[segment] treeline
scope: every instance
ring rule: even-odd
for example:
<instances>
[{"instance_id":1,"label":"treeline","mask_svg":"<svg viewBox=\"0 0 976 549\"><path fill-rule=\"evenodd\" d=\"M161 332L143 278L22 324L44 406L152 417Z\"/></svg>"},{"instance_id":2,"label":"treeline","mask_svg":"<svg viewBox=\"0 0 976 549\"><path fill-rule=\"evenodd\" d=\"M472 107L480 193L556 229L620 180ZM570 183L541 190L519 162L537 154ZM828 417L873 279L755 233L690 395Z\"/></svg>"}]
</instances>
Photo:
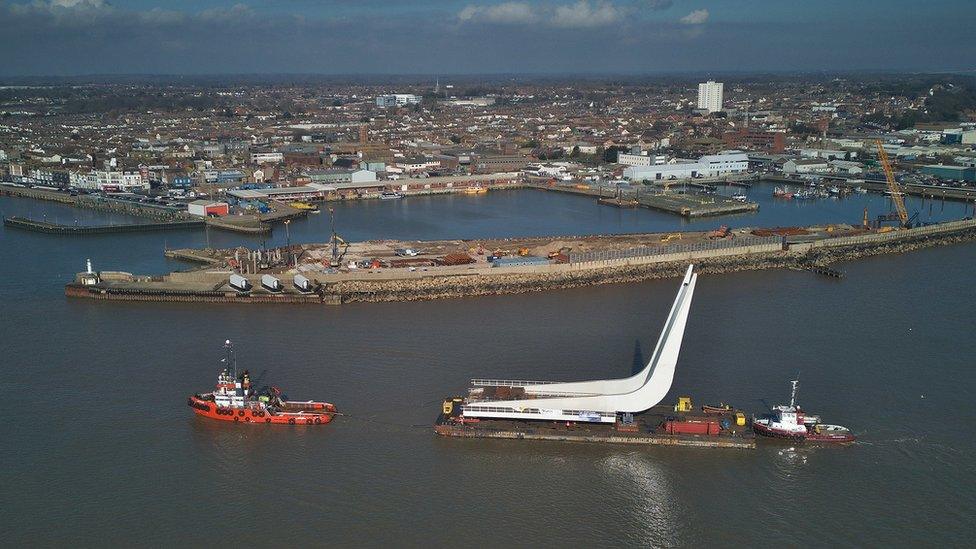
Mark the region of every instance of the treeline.
<instances>
[{"instance_id":1,"label":"treeline","mask_svg":"<svg viewBox=\"0 0 976 549\"><path fill-rule=\"evenodd\" d=\"M69 114L97 114L115 111L145 110L164 111L174 111L190 109L201 111L209 110L223 106L222 98L209 95L183 95L179 96L139 92L132 94L121 94L113 93L90 97L80 97L67 99L62 106L62 112Z\"/></svg>"}]
</instances>

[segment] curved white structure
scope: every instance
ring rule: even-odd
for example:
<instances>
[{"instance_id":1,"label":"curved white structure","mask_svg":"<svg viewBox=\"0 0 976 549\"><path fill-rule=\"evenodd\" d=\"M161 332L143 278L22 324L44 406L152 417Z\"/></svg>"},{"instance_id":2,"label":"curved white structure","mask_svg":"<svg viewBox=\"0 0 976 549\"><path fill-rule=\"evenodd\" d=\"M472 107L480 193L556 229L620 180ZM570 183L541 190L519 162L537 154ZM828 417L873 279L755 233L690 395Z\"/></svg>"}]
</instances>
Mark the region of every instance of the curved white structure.
<instances>
[{"instance_id":1,"label":"curved white structure","mask_svg":"<svg viewBox=\"0 0 976 549\"><path fill-rule=\"evenodd\" d=\"M638 373L628 378L562 383L502 380L473 380L470 395L463 407L463 415L467 417L572 421L615 422L617 413L644 411L660 403L670 390L697 279L694 266L690 265L682 282L655 349L648 364ZM493 400L491 395L498 394L498 387L506 388L503 393L518 393L518 400Z\"/></svg>"}]
</instances>

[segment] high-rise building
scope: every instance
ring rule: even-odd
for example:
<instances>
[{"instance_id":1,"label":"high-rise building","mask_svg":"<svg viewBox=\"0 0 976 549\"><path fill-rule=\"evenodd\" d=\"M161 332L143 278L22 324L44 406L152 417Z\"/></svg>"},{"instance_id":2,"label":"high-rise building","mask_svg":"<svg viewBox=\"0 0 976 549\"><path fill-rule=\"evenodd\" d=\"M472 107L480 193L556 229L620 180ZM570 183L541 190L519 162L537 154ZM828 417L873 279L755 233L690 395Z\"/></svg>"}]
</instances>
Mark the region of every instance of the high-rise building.
<instances>
[{"instance_id":1,"label":"high-rise building","mask_svg":"<svg viewBox=\"0 0 976 549\"><path fill-rule=\"evenodd\" d=\"M721 111L723 107L723 83L718 83L710 80L707 82L699 84L697 105L698 109L702 109L706 110L710 113Z\"/></svg>"}]
</instances>

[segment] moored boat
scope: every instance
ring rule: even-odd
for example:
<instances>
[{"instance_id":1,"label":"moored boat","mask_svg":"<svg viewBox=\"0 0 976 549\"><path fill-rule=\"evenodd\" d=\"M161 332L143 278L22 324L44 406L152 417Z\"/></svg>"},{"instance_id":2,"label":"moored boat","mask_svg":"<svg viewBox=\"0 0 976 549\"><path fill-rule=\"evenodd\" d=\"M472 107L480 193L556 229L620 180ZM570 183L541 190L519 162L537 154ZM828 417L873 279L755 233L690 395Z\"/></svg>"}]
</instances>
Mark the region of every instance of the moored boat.
<instances>
[{"instance_id":1,"label":"moored boat","mask_svg":"<svg viewBox=\"0 0 976 549\"><path fill-rule=\"evenodd\" d=\"M786 187L782 188L780 187L775 187L773 192L773 196L777 198L790 199L794 199L794 193Z\"/></svg>"},{"instance_id":2,"label":"moored boat","mask_svg":"<svg viewBox=\"0 0 976 549\"><path fill-rule=\"evenodd\" d=\"M400 199L404 197L404 195L398 192L392 191L385 191L381 193L380 198L385 200L394 199Z\"/></svg>"},{"instance_id":3,"label":"moored boat","mask_svg":"<svg viewBox=\"0 0 976 549\"><path fill-rule=\"evenodd\" d=\"M793 379L790 405L786 406L782 405L773 407L770 413L753 419L753 429L756 434L769 437L786 439L801 442L834 443L846 443L855 441L855 435L847 427L820 423L818 416L807 416L803 410L795 402L796 390L798 381Z\"/></svg>"},{"instance_id":4,"label":"moored boat","mask_svg":"<svg viewBox=\"0 0 976 549\"><path fill-rule=\"evenodd\" d=\"M732 413L732 406L721 402L719 405L702 405L701 409L704 414L715 415Z\"/></svg>"},{"instance_id":5,"label":"moored boat","mask_svg":"<svg viewBox=\"0 0 976 549\"><path fill-rule=\"evenodd\" d=\"M232 344L228 339L225 344L225 368L219 373L215 390L211 392L194 394L188 398L187 403L197 415L211 419L247 423L306 425L318 425L329 423L336 413L336 408L332 403L312 401L290 401L283 398L280 389L272 386L265 391L258 392L253 387L247 369L238 377Z\"/></svg>"}]
</instances>

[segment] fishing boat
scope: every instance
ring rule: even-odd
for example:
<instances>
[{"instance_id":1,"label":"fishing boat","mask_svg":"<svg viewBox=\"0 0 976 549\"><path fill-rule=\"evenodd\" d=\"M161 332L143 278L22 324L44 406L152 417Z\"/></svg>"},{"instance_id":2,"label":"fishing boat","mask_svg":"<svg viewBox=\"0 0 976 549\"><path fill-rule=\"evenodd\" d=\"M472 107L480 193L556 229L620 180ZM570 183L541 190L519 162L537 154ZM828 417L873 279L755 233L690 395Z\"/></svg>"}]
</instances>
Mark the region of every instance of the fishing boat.
<instances>
[{"instance_id":1,"label":"fishing boat","mask_svg":"<svg viewBox=\"0 0 976 549\"><path fill-rule=\"evenodd\" d=\"M291 207L296 209L310 212L319 210L319 207L313 204L310 204L306 202L294 201L289 204Z\"/></svg>"},{"instance_id":2,"label":"fishing boat","mask_svg":"<svg viewBox=\"0 0 976 549\"><path fill-rule=\"evenodd\" d=\"M768 437L786 439L798 442L833 443L849 443L855 440L854 434L847 428L842 426L820 423L818 416L807 416L803 410L796 403L796 393L798 380L793 380L790 404L788 406L782 405L773 407L769 413L753 419L753 429L756 434Z\"/></svg>"},{"instance_id":3,"label":"fishing boat","mask_svg":"<svg viewBox=\"0 0 976 549\"><path fill-rule=\"evenodd\" d=\"M777 198L790 199L794 199L794 193L787 188L775 187L773 192L773 196Z\"/></svg>"},{"instance_id":4,"label":"fishing boat","mask_svg":"<svg viewBox=\"0 0 976 549\"><path fill-rule=\"evenodd\" d=\"M244 423L306 425L319 425L329 423L336 414L336 408L332 403L313 401L291 401L284 398L279 388L273 386L265 390L258 391L253 387L248 370L238 375L236 361L231 341L227 340L224 346L226 355L221 361L225 365L218 375L216 387L212 392L194 394L188 398L187 403L198 416L223 421Z\"/></svg>"}]
</instances>

